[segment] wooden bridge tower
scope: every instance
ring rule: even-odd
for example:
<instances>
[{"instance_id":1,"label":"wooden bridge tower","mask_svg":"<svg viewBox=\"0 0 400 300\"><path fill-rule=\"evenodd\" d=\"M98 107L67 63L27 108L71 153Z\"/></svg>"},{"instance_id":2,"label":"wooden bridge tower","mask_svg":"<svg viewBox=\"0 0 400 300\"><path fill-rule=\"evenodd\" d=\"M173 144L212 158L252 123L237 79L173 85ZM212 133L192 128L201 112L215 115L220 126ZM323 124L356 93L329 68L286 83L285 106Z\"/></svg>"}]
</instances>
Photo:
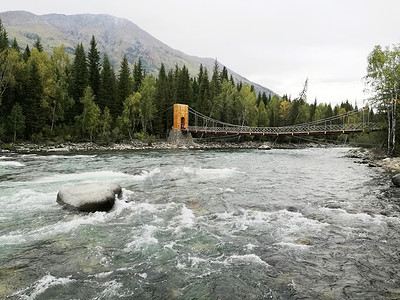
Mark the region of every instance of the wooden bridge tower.
<instances>
[{"instance_id":1,"label":"wooden bridge tower","mask_svg":"<svg viewBox=\"0 0 400 300\"><path fill-rule=\"evenodd\" d=\"M172 129L169 134L167 141L172 144L178 147L190 147L196 145L193 141L191 133L189 131L189 109L188 105L180 104L174 104L173 125Z\"/></svg>"},{"instance_id":2,"label":"wooden bridge tower","mask_svg":"<svg viewBox=\"0 0 400 300\"><path fill-rule=\"evenodd\" d=\"M173 125L172 129L175 130L183 130L181 129L187 130L188 128L189 118L188 105L180 104L174 104L174 110Z\"/></svg>"}]
</instances>

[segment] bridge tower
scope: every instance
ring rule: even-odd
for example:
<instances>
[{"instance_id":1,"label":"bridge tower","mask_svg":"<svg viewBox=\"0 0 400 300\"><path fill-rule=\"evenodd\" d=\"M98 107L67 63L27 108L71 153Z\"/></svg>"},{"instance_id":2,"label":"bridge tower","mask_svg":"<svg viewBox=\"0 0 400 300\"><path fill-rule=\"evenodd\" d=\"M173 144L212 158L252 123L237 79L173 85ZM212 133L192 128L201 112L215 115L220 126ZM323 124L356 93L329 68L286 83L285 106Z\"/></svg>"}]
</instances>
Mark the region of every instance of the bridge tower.
<instances>
[{"instance_id":1,"label":"bridge tower","mask_svg":"<svg viewBox=\"0 0 400 300\"><path fill-rule=\"evenodd\" d=\"M188 109L188 105L180 104L174 104L174 108L173 125L172 129L175 130L182 130L182 129L186 130L188 129L189 117Z\"/></svg>"},{"instance_id":2,"label":"bridge tower","mask_svg":"<svg viewBox=\"0 0 400 300\"><path fill-rule=\"evenodd\" d=\"M180 104L174 104L173 125L172 129L169 133L167 141L173 145L177 147L188 147L195 146L191 133L188 131L189 115L189 110L188 105Z\"/></svg>"}]
</instances>

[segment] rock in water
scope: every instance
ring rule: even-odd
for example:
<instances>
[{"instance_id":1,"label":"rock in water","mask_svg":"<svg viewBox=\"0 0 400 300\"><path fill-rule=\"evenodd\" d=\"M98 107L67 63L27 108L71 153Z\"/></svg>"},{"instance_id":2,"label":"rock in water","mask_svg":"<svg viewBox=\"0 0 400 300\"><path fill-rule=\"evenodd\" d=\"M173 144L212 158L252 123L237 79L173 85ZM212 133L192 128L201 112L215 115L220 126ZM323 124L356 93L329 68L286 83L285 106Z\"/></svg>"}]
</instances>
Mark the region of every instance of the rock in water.
<instances>
[{"instance_id":1,"label":"rock in water","mask_svg":"<svg viewBox=\"0 0 400 300\"><path fill-rule=\"evenodd\" d=\"M90 183L78 184L64 187L57 193L57 202L62 205L70 209L87 212L104 211L110 211L115 202L115 196L121 197L122 189L117 183L97 182L95 183Z\"/></svg>"},{"instance_id":2,"label":"rock in water","mask_svg":"<svg viewBox=\"0 0 400 300\"><path fill-rule=\"evenodd\" d=\"M392 180L393 184L397 186L398 187L400 187L400 173L395 175L392 177Z\"/></svg>"},{"instance_id":3,"label":"rock in water","mask_svg":"<svg viewBox=\"0 0 400 300\"><path fill-rule=\"evenodd\" d=\"M272 149L270 145L266 143L263 144L258 147L259 150L270 150Z\"/></svg>"}]
</instances>

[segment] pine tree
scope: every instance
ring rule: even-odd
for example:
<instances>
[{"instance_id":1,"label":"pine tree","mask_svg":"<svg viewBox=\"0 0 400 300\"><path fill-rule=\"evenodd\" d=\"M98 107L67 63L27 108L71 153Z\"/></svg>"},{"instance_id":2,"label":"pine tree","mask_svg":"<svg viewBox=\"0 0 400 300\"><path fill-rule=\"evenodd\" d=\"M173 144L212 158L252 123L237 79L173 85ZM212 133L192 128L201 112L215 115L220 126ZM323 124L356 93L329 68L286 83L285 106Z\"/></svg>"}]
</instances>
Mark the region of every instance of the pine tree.
<instances>
[{"instance_id":1,"label":"pine tree","mask_svg":"<svg viewBox=\"0 0 400 300\"><path fill-rule=\"evenodd\" d=\"M214 118L218 117L220 113L221 108L221 104L219 100L219 96L221 92L221 82L219 69L219 65L217 60L215 60L212 78L210 84L210 95L211 107L209 115L210 116Z\"/></svg>"},{"instance_id":2,"label":"pine tree","mask_svg":"<svg viewBox=\"0 0 400 300\"><path fill-rule=\"evenodd\" d=\"M11 48L19 52L20 52L19 46L17 41L15 37L11 46Z\"/></svg>"},{"instance_id":3,"label":"pine tree","mask_svg":"<svg viewBox=\"0 0 400 300\"><path fill-rule=\"evenodd\" d=\"M0 21L0 52L8 48L9 47L8 40L8 35L6 30L3 25L1 18Z\"/></svg>"},{"instance_id":4,"label":"pine tree","mask_svg":"<svg viewBox=\"0 0 400 300\"><path fill-rule=\"evenodd\" d=\"M229 80L229 82L233 85L231 86L235 86L234 77L233 79L232 73Z\"/></svg>"},{"instance_id":5,"label":"pine tree","mask_svg":"<svg viewBox=\"0 0 400 300\"><path fill-rule=\"evenodd\" d=\"M178 103L179 103L178 96L178 79L180 70L177 64L176 63L175 68L173 74L172 88L173 94L173 104Z\"/></svg>"},{"instance_id":6,"label":"pine tree","mask_svg":"<svg viewBox=\"0 0 400 300\"><path fill-rule=\"evenodd\" d=\"M125 99L131 95L133 91L132 82L130 74L129 64L126 55L124 55L120 68L118 78L117 95L118 93L117 103L118 111L118 115L120 115L122 110L122 105Z\"/></svg>"},{"instance_id":7,"label":"pine tree","mask_svg":"<svg viewBox=\"0 0 400 300\"><path fill-rule=\"evenodd\" d=\"M7 124L9 129L13 134L13 140L15 144L17 138L17 134L19 135L23 135L23 132L25 128L25 116L23 115L22 108L17 102L13 107L9 116L8 117Z\"/></svg>"},{"instance_id":8,"label":"pine tree","mask_svg":"<svg viewBox=\"0 0 400 300\"><path fill-rule=\"evenodd\" d=\"M206 115L209 115L211 108L210 93L210 89L208 75L207 69L205 68L203 73L202 80L200 83L199 92L199 94L196 105L196 110Z\"/></svg>"},{"instance_id":9,"label":"pine tree","mask_svg":"<svg viewBox=\"0 0 400 300\"><path fill-rule=\"evenodd\" d=\"M265 106L267 105L270 99L271 98L268 98L265 92L263 92L261 98Z\"/></svg>"},{"instance_id":10,"label":"pine tree","mask_svg":"<svg viewBox=\"0 0 400 300\"><path fill-rule=\"evenodd\" d=\"M295 98L291 103L290 120L288 125L293 125L298 123L298 120L300 107L304 101L300 98Z\"/></svg>"},{"instance_id":11,"label":"pine tree","mask_svg":"<svg viewBox=\"0 0 400 300\"><path fill-rule=\"evenodd\" d=\"M219 67L218 60L215 60L214 63L213 74L211 78L211 85L215 86L216 87L221 84L219 69Z\"/></svg>"},{"instance_id":12,"label":"pine tree","mask_svg":"<svg viewBox=\"0 0 400 300\"><path fill-rule=\"evenodd\" d=\"M155 94L154 101L156 112L156 117L154 123L154 131L156 135L160 136L164 136L164 134L167 130L167 114L170 111L167 111L168 105L168 100L167 93L168 85L166 73L164 64L162 62L160 69L158 77L156 83L156 89Z\"/></svg>"},{"instance_id":13,"label":"pine tree","mask_svg":"<svg viewBox=\"0 0 400 300\"><path fill-rule=\"evenodd\" d=\"M221 84L224 80L229 81L227 68L224 66L223 65L223 69L220 75Z\"/></svg>"},{"instance_id":14,"label":"pine tree","mask_svg":"<svg viewBox=\"0 0 400 300\"><path fill-rule=\"evenodd\" d=\"M333 110L331 105L330 102L327 106L325 118L328 118L333 116Z\"/></svg>"},{"instance_id":15,"label":"pine tree","mask_svg":"<svg viewBox=\"0 0 400 300\"><path fill-rule=\"evenodd\" d=\"M176 95L175 99L176 103L185 104L189 104L187 105L192 106L192 92L189 72L185 65L181 69L177 68L176 81Z\"/></svg>"},{"instance_id":16,"label":"pine tree","mask_svg":"<svg viewBox=\"0 0 400 300\"><path fill-rule=\"evenodd\" d=\"M118 116L120 108L116 100L116 79L107 54L104 54L103 58L103 62L102 69L100 75L100 87L99 94L97 100L99 106L103 111L107 107L109 108L111 115L115 118Z\"/></svg>"},{"instance_id":17,"label":"pine tree","mask_svg":"<svg viewBox=\"0 0 400 300\"><path fill-rule=\"evenodd\" d=\"M317 98L315 98L314 103L310 105L310 121L313 121L314 119L315 114L318 103L317 105Z\"/></svg>"},{"instance_id":18,"label":"pine tree","mask_svg":"<svg viewBox=\"0 0 400 300\"><path fill-rule=\"evenodd\" d=\"M29 46L27 45L23 54L23 58L25 62L27 62L31 54L31 52Z\"/></svg>"},{"instance_id":19,"label":"pine tree","mask_svg":"<svg viewBox=\"0 0 400 300\"><path fill-rule=\"evenodd\" d=\"M26 96L25 101L21 105L23 110L23 114L26 118L25 122L26 126L25 135L28 139L33 134L41 132L44 126L45 122L45 116L43 110L41 106L41 102L43 94L43 85L36 60L31 60L33 61L29 61L28 68L28 79L25 86Z\"/></svg>"},{"instance_id":20,"label":"pine tree","mask_svg":"<svg viewBox=\"0 0 400 300\"><path fill-rule=\"evenodd\" d=\"M202 63L201 65L200 63L199 72L197 78L198 83L200 84L202 81L204 72L203 67Z\"/></svg>"},{"instance_id":21,"label":"pine tree","mask_svg":"<svg viewBox=\"0 0 400 300\"><path fill-rule=\"evenodd\" d=\"M35 41L34 45L34 49L35 48L40 52L44 51L43 50L43 46L42 46L40 38L39 38Z\"/></svg>"},{"instance_id":22,"label":"pine tree","mask_svg":"<svg viewBox=\"0 0 400 300\"><path fill-rule=\"evenodd\" d=\"M243 82L241 80L240 82L236 84L236 87L239 92L241 91L239 90L241 90L243 86Z\"/></svg>"},{"instance_id":23,"label":"pine tree","mask_svg":"<svg viewBox=\"0 0 400 300\"><path fill-rule=\"evenodd\" d=\"M134 81L133 84L133 91L135 92L139 91L142 81L144 78L144 71L142 65L141 59L139 58L137 63L134 65L133 72Z\"/></svg>"},{"instance_id":24,"label":"pine tree","mask_svg":"<svg viewBox=\"0 0 400 300\"><path fill-rule=\"evenodd\" d=\"M173 104L175 104L174 98L175 94L174 87L175 83L174 72L172 69L168 71L167 78L167 82L166 95L167 101L166 105L167 109L169 108L173 109ZM173 121L172 118L172 113L170 112L171 113L167 113L167 117L166 121L167 130L169 131L172 126Z\"/></svg>"},{"instance_id":25,"label":"pine tree","mask_svg":"<svg viewBox=\"0 0 400 300\"><path fill-rule=\"evenodd\" d=\"M191 97L192 98L190 102L192 107L193 106L194 106L198 98L199 94L199 84L196 77L190 79L191 91L192 94Z\"/></svg>"},{"instance_id":26,"label":"pine tree","mask_svg":"<svg viewBox=\"0 0 400 300\"><path fill-rule=\"evenodd\" d=\"M74 60L72 64L71 75L71 83L70 87L71 91L70 94L75 101L75 105L69 113L69 118L81 114L83 108L80 100L83 96L86 88L88 84L88 69L87 65L85 52L82 43L77 45L75 52L75 56Z\"/></svg>"},{"instance_id":27,"label":"pine tree","mask_svg":"<svg viewBox=\"0 0 400 300\"><path fill-rule=\"evenodd\" d=\"M97 49L97 43L93 35L90 44L90 48L89 50L87 60L88 58L89 80L89 84L92 89L95 96L96 98L99 93L100 83L100 55L98 50Z\"/></svg>"},{"instance_id":28,"label":"pine tree","mask_svg":"<svg viewBox=\"0 0 400 300\"><path fill-rule=\"evenodd\" d=\"M261 93L260 91L257 96L257 103L256 101L257 106L262 102L262 98Z\"/></svg>"}]
</instances>

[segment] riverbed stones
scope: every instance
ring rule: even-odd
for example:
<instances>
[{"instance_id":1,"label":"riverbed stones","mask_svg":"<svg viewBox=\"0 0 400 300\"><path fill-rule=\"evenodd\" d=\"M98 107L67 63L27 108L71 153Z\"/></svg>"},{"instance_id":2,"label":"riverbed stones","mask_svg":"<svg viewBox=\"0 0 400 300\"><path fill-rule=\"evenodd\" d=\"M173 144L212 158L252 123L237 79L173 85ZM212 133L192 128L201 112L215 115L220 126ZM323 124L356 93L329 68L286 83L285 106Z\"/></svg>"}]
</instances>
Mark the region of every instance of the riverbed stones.
<instances>
[{"instance_id":1,"label":"riverbed stones","mask_svg":"<svg viewBox=\"0 0 400 300\"><path fill-rule=\"evenodd\" d=\"M84 212L107 211L111 210L115 202L115 198L121 196L122 190L118 184L107 182L95 182L91 183L85 183L72 185L64 187L57 193L57 202L67 208L72 210L76 210Z\"/></svg>"}]
</instances>

